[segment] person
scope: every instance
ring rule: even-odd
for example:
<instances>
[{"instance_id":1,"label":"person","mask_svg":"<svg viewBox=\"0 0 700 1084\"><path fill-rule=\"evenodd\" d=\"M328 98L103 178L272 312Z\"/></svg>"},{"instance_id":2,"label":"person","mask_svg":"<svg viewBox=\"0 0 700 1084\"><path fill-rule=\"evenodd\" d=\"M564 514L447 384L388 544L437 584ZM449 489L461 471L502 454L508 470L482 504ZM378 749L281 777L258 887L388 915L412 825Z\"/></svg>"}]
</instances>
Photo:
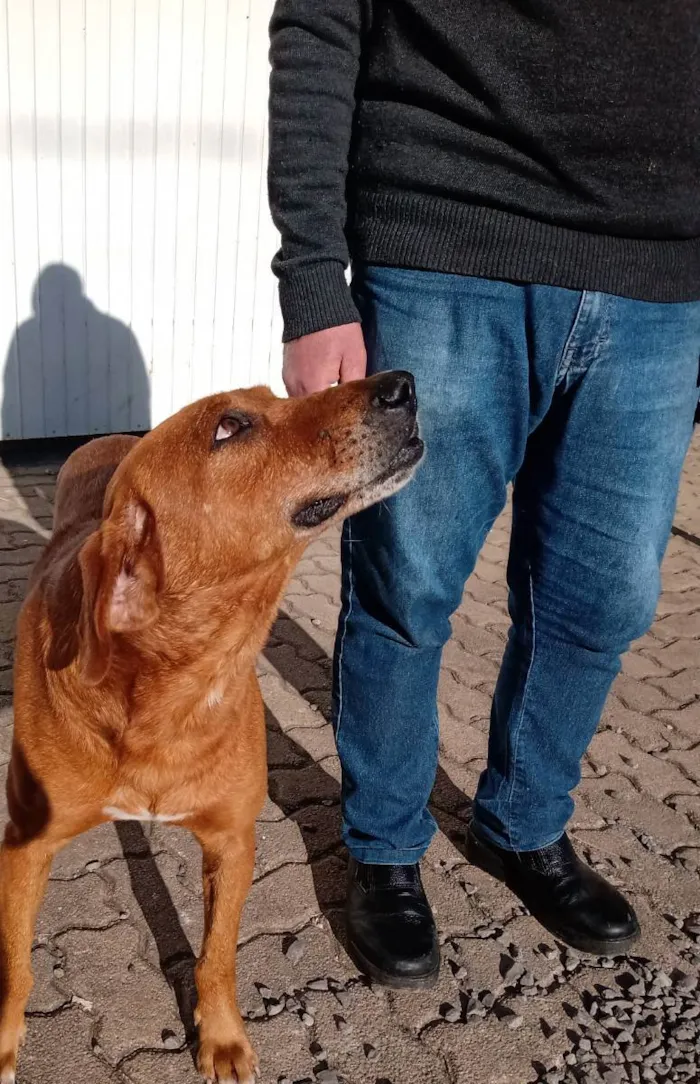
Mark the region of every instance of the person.
<instances>
[{"instance_id":1,"label":"person","mask_svg":"<svg viewBox=\"0 0 700 1084\"><path fill-rule=\"evenodd\" d=\"M660 8L650 2L514 0L278 0L272 15L269 194L282 245L274 261L284 322L284 378L290 395L303 395L380 370L405 369L414 373L426 455L414 481L394 499L346 522L342 548L342 605L334 662L333 722L342 769L343 837L351 856L346 914L350 951L365 973L392 986L423 986L434 982L440 960L435 925L418 866L436 828L427 806L438 765L437 686L441 654L467 578L513 481L513 524L508 568L510 631L493 699L487 762L476 792L468 841L469 860L505 882L552 934L579 950L608 955L625 953L639 934L638 919L623 896L578 858L566 833L581 765L624 651L651 624L659 592L659 574L698 398L700 344L700 2L679 0Z\"/></svg>"}]
</instances>

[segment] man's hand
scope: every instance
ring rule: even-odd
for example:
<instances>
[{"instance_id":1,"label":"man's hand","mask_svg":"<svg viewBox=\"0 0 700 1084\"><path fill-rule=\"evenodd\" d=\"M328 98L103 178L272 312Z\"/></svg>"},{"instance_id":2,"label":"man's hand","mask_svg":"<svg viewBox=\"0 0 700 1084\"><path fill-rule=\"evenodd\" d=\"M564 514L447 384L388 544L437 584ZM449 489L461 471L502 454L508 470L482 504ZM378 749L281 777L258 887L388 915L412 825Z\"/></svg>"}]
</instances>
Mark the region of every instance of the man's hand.
<instances>
[{"instance_id":1,"label":"man's hand","mask_svg":"<svg viewBox=\"0 0 700 1084\"><path fill-rule=\"evenodd\" d=\"M351 323L312 333L287 343L284 349L283 380L290 396L299 397L323 390L336 383L343 383L364 378L366 371L367 357L360 323Z\"/></svg>"}]
</instances>

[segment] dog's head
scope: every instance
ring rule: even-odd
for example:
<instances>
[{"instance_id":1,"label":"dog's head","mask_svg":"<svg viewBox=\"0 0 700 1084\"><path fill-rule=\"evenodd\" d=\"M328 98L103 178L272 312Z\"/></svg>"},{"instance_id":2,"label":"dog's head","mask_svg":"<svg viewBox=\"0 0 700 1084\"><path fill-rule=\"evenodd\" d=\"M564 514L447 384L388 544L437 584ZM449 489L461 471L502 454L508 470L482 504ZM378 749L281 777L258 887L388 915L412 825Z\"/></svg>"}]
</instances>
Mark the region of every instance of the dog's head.
<instances>
[{"instance_id":1,"label":"dog's head","mask_svg":"<svg viewBox=\"0 0 700 1084\"><path fill-rule=\"evenodd\" d=\"M108 668L110 636L137 632L156 623L163 595L185 599L200 587L211 588L270 569L290 570L305 544L329 524L391 495L410 479L424 452L417 428L414 382L409 373L387 373L301 399L278 399L265 387L212 396L186 407L143 438L119 465L107 490L103 526L88 539L80 553L83 594L81 630L83 676L92 683L100 682Z\"/></svg>"}]
</instances>

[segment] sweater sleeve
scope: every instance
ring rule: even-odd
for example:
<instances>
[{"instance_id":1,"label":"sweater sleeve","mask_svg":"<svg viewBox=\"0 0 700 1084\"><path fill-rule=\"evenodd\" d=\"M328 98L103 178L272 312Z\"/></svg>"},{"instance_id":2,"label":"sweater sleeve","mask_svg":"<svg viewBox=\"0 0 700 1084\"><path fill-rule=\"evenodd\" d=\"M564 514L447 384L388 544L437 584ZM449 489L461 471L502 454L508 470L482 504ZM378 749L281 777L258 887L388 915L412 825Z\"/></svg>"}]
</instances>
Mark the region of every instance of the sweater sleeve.
<instances>
[{"instance_id":1,"label":"sweater sleeve","mask_svg":"<svg viewBox=\"0 0 700 1084\"><path fill-rule=\"evenodd\" d=\"M344 275L349 259L345 230L347 213L346 192L348 165L366 0L277 0L270 25L271 61L268 186L272 216L281 236L281 247L273 261L273 270L278 277L285 341L323 329L360 320Z\"/></svg>"}]
</instances>

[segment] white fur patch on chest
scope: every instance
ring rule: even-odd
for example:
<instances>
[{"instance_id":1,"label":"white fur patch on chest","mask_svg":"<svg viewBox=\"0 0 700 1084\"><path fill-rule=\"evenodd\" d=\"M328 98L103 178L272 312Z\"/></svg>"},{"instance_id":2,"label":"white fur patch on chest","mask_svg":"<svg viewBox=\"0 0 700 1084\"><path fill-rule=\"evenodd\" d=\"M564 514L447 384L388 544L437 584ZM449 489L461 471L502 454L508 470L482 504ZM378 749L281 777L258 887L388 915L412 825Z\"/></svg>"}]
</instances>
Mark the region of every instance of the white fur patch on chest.
<instances>
[{"instance_id":1,"label":"white fur patch on chest","mask_svg":"<svg viewBox=\"0 0 700 1084\"><path fill-rule=\"evenodd\" d=\"M136 821L145 822L168 823L182 821L191 815L188 813L172 814L152 813L144 809L139 811L133 812L125 811L115 806L107 806L102 809L102 813L110 819L114 821Z\"/></svg>"},{"instance_id":2,"label":"white fur patch on chest","mask_svg":"<svg viewBox=\"0 0 700 1084\"><path fill-rule=\"evenodd\" d=\"M206 698L206 704L212 709L222 703L224 694L223 684L219 683L212 686L208 692Z\"/></svg>"}]
</instances>

